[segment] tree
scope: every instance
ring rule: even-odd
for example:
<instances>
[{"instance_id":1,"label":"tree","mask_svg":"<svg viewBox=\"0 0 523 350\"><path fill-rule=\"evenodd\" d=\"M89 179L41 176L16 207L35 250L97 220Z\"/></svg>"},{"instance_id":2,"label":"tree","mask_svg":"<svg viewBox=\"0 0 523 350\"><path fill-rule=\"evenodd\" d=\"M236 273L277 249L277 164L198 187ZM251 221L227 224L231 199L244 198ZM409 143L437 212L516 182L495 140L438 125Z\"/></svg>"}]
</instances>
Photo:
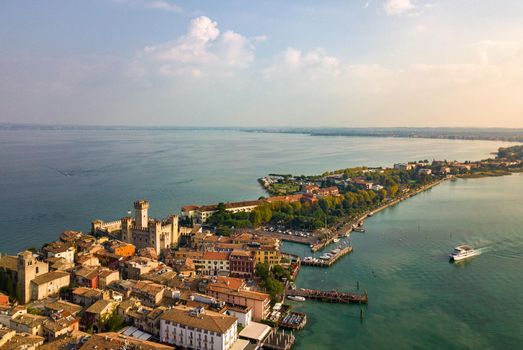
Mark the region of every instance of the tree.
<instances>
[{"instance_id":1,"label":"tree","mask_svg":"<svg viewBox=\"0 0 523 350\"><path fill-rule=\"evenodd\" d=\"M266 263L260 263L256 265L255 270L255 275L260 278L260 279L265 280L269 277L270 271L269 265Z\"/></svg>"},{"instance_id":2,"label":"tree","mask_svg":"<svg viewBox=\"0 0 523 350\"><path fill-rule=\"evenodd\" d=\"M390 185L389 191L389 195L391 198L395 198L398 191L398 186L396 185L392 185L391 187Z\"/></svg>"},{"instance_id":3,"label":"tree","mask_svg":"<svg viewBox=\"0 0 523 350\"><path fill-rule=\"evenodd\" d=\"M105 324L105 328L109 331L111 332L115 332L121 329L125 324L123 318L119 316L115 311L107 320Z\"/></svg>"}]
</instances>

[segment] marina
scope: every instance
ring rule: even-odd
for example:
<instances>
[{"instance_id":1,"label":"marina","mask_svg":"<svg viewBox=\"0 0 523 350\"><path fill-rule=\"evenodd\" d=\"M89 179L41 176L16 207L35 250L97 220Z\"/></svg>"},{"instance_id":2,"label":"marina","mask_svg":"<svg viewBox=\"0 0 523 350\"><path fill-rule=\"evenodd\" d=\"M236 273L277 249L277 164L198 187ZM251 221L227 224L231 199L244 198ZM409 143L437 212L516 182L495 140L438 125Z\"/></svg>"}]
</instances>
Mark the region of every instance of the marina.
<instances>
[{"instance_id":1,"label":"marina","mask_svg":"<svg viewBox=\"0 0 523 350\"><path fill-rule=\"evenodd\" d=\"M307 266L326 267L330 267L335 263L342 257L352 252L353 250L352 246L348 246L343 248L337 248L332 250L328 253L324 254L318 258L310 257L306 257L301 260L301 264Z\"/></svg>"},{"instance_id":2,"label":"marina","mask_svg":"<svg viewBox=\"0 0 523 350\"><path fill-rule=\"evenodd\" d=\"M292 312L288 314L280 321L279 325L280 327L289 329L294 330L300 330L304 328L307 322L307 317L305 313L297 312Z\"/></svg>"}]
</instances>

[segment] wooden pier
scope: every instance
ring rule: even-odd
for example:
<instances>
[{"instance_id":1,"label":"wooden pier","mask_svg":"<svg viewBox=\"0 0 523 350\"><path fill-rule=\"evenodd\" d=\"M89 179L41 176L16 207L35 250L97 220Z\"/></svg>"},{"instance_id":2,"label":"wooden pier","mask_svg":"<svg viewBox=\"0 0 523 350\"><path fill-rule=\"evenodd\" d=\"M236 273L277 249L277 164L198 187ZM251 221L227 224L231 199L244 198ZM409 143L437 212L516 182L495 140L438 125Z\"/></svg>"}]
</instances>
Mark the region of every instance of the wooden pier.
<instances>
[{"instance_id":1,"label":"wooden pier","mask_svg":"<svg viewBox=\"0 0 523 350\"><path fill-rule=\"evenodd\" d=\"M326 291L309 289L297 289L293 290L287 290L286 293L287 296L299 296L304 297L308 299L320 300L321 301L333 303L355 303L364 304L368 303L368 298L367 294L357 294L353 293L339 292L334 290L330 291Z\"/></svg>"},{"instance_id":2,"label":"wooden pier","mask_svg":"<svg viewBox=\"0 0 523 350\"><path fill-rule=\"evenodd\" d=\"M328 260L318 259L315 260L301 259L301 264L303 265L321 267L330 267L342 257L352 252L353 250L352 246L348 246L343 248L338 248L341 250L340 251L329 259Z\"/></svg>"}]
</instances>

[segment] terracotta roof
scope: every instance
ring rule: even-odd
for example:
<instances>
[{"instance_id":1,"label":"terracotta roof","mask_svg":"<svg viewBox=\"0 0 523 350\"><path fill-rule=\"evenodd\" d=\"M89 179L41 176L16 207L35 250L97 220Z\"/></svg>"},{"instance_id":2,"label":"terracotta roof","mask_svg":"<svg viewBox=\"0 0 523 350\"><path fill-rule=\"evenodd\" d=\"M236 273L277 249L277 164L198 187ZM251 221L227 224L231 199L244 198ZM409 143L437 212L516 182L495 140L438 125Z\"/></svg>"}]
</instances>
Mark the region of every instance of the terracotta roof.
<instances>
[{"instance_id":1,"label":"terracotta roof","mask_svg":"<svg viewBox=\"0 0 523 350\"><path fill-rule=\"evenodd\" d=\"M94 335L79 348L82 350L107 350L118 349L126 347L129 348L129 345L133 345L135 349L146 350L165 350L174 349L174 347L169 346L153 342L140 340L135 338L126 336L118 333L100 333L95 335Z\"/></svg>"},{"instance_id":2,"label":"terracotta roof","mask_svg":"<svg viewBox=\"0 0 523 350\"><path fill-rule=\"evenodd\" d=\"M229 255L234 256L248 256L248 257L252 256L252 253L249 251L237 250L235 250Z\"/></svg>"},{"instance_id":3,"label":"terracotta roof","mask_svg":"<svg viewBox=\"0 0 523 350\"><path fill-rule=\"evenodd\" d=\"M192 211L197 209L200 207L197 205L185 205L187 206L182 206L182 211Z\"/></svg>"},{"instance_id":4,"label":"terracotta roof","mask_svg":"<svg viewBox=\"0 0 523 350\"><path fill-rule=\"evenodd\" d=\"M2 350L18 350L26 348L36 348L40 343L41 345L44 341L46 339L40 336L32 335L25 333L18 333L7 342L7 343L2 346Z\"/></svg>"},{"instance_id":5,"label":"terracotta roof","mask_svg":"<svg viewBox=\"0 0 523 350\"><path fill-rule=\"evenodd\" d=\"M230 254L226 252L210 252L205 251L203 255L203 260L228 260Z\"/></svg>"},{"instance_id":6,"label":"terracotta roof","mask_svg":"<svg viewBox=\"0 0 523 350\"><path fill-rule=\"evenodd\" d=\"M69 276L69 273L57 270L57 271L48 272L38 276L31 281L33 283L37 285L41 285L49 282Z\"/></svg>"},{"instance_id":7,"label":"terracotta roof","mask_svg":"<svg viewBox=\"0 0 523 350\"><path fill-rule=\"evenodd\" d=\"M3 268L9 270L17 271L17 261L18 261L16 256L4 256L0 258L0 268Z\"/></svg>"},{"instance_id":8,"label":"terracotta roof","mask_svg":"<svg viewBox=\"0 0 523 350\"><path fill-rule=\"evenodd\" d=\"M250 299L264 301L269 299L269 295L265 293L251 291L243 290L234 290L230 288L222 286L216 285L212 285L212 284L208 286L208 290L210 291L232 295L247 298L245 299Z\"/></svg>"},{"instance_id":9,"label":"terracotta roof","mask_svg":"<svg viewBox=\"0 0 523 350\"><path fill-rule=\"evenodd\" d=\"M105 311L109 309L111 305L113 305L115 302L111 300L104 300L102 299L97 301L86 310L86 312L94 314L100 314Z\"/></svg>"},{"instance_id":10,"label":"terracotta roof","mask_svg":"<svg viewBox=\"0 0 523 350\"><path fill-rule=\"evenodd\" d=\"M43 324L47 317L30 314L24 314L18 316L11 320L11 322L15 322L32 328Z\"/></svg>"},{"instance_id":11,"label":"terracotta roof","mask_svg":"<svg viewBox=\"0 0 523 350\"><path fill-rule=\"evenodd\" d=\"M224 203L225 208L227 209L231 209L245 207L257 206L264 202L263 200L254 200L252 201L232 202L228 203ZM216 205L206 205L199 207L199 211L203 212L206 211L213 211L217 210L218 204L214 204Z\"/></svg>"},{"instance_id":12,"label":"terracotta roof","mask_svg":"<svg viewBox=\"0 0 523 350\"><path fill-rule=\"evenodd\" d=\"M83 308L82 306L75 304L62 300L57 300L57 301L46 304L45 307L46 308L50 310L55 311L63 310L68 312L72 315L73 315L80 312Z\"/></svg>"},{"instance_id":13,"label":"terracotta roof","mask_svg":"<svg viewBox=\"0 0 523 350\"><path fill-rule=\"evenodd\" d=\"M190 313L193 308L182 306L178 306L165 311L161 318L161 319L195 328L206 330L219 333L225 333L237 322L237 318L206 310L198 315Z\"/></svg>"},{"instance_id":14,"label":"terracotta roof","mask_svg":"<svg viewBox=\"0 0 523 350\"><path fill-rule=\"evenodd\" d=\"M235 290L238 290L245 286L245 282L243 279L230 277L220 276L219 276L214 279L215 282L211 282L209 285L217 286Z\"/></svg>"}]
</instances>

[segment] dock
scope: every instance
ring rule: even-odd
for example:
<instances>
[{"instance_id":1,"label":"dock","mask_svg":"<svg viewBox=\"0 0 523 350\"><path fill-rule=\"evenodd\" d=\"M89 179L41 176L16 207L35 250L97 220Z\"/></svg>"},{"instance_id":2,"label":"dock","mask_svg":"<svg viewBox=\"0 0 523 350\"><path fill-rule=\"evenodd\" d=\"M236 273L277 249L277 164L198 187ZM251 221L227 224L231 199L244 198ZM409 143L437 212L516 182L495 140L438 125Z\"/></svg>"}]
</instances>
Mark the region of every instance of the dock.
<instances>
[{"instance_id":1,"label":"dock","mask_svg":"<svg viewBox=\"0 0 523 350\"><path fill-rule=\"evenodd\" d=\"M279 325L280 327L289 329L294 330L300 330L304 328L307 322L307 317L305 313L297 312L291 312L285 316L280 320Z\"/></svg>"},{"instance_id":2,"label":"dock","mask_svg":"<svg viewBox=\"0 0 523 350\"><path fill-rule=\"evenodd\" d=\"M309 257L301 259L301 265L320 267L330 267L335 263L342 257L352 252L353 250L352 246L348 246L346 247L336 249L332 251L337 251L335 254L331 255L329 259L325 259L317 258L319 259Z\"/></svg>"},{"instance_id":3,"label":"dock","mask_svg":"<svg viewBox=\"0 0 523 350\"><path fill-rule=\"evenodd\" d=\"M341 292L335 291L336 290L327 291L308 289L296 289L294 290L287 290L286 292L287 296L299 296L304 297L308 299L319 300L324 302L335 303L349 303L368 304L368 294L361 294Z\"/></svg>"}]
</instances>

